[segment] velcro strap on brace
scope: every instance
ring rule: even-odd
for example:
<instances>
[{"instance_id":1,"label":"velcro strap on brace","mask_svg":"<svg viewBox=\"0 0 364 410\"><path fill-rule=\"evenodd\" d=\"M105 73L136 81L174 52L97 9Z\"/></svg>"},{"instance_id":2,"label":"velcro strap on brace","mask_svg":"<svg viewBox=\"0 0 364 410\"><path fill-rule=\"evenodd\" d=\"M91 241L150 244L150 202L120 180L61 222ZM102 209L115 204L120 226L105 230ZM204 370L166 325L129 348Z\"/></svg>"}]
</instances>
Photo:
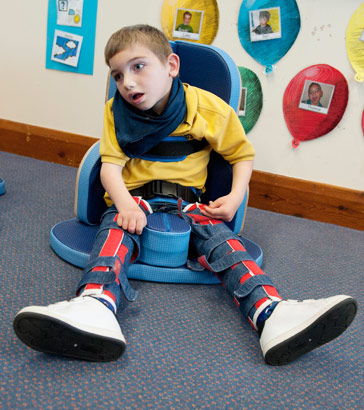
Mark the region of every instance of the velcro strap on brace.
<instances>
[{"instance_id":1,"label":"velcro strap on brace","mask_svg":"<svg viewBox=\"0 0 364 410\"><path fill-rule=\"evenodd\" d=\"M93 270L95 271L90 271L86 274L84 280L80 281L79 287L82 287L81 286L89 283L100 284L104 285L105 284L109 284L113 283L116 279L116 274L112 271L105 271Z\"/></svg>"},{"instance_id":2,"label":"velcro strap on brace","mask_svg":"<svg viewBox=\"0 0 364 410\"><path fill-rule=\"evenodd\" d=\"M131 287L125 272L126 271L122 270L119 275L119 279L120 285L127 300L129 301L133 301L137 298L138 292L138 291Z\"/></svg>"},{"instance_id":3,"label":"velcro strap on brace","mask_svg":"<svg viewBox=\"0 0 364 410\"><path fill-rule=\"evenodd\" d=\"M86 267L85 267L84 271L87 274L92 271L95 267L95 266L100 267L108 267L112 269L115 264L115 260L119 260L120 264L121 262L120 258L116 255L117 256L99 256L95 259L90 261ZM111 282L102 282L106 284L108 283L112 283L116 278L115 279L110 281ZM103 272L106 273L108 272Z\"/></svg>"},{"instance_id":4,"label":"velcro strap on brace","mask_svg":"<svg viewBox=\"0 0 364 410\"><path fill-rule=\"evenodd\" d=\"M245 247L244 243L241 238L237 236L233 231L227 230L224 225L216 225L212 228L214 228L214 235L208 239L203 241L199 249L206 259L208 260L212 252L220 245L225 242L229 240L237 240ZM238 253L244 257L239 261L248 260L254 260L247 251L238 250L233 253Z\"/></svg>"},{"instance_id":5,"label":"velcro strap on brace","mask_svg":"<svg viewBox=\"0 0 364 410\"><path fill-rule=\"evenodd\" d=\"M225 255L220 259L213 262L208 262L204 254L197 259L198 262L189 261L188 266L190 268L193 270L202 270L197 268L198 264L204 266L202 267L216 273L221 272L229 268L237 263L247 260L247 252L239 250Z\"/></svg>"},{"instance_id":6,"label":"velcro strap on brace","mask_svg":"<svg viewBox=\"0 0 364 410\"><path fill-rule=\"evenodd\" d=\"M107 223L105 222L100 226L97 232L96 237L98 237L101 233L105 231L105 230L116 229L122 230L122 228L118 226L116 221L108 221Z\"/></svg>"},{"instance_id":7,"label":"velcro strap on brace","mask_svg":"<svg viewBox=\"0 0 364 410\"><path fill-rule=\"evenodd\" d=\"M116 275L113 270L107 271L93 270L96 264L97 267L109 267L111 270L115 264L115 260L119 260L120 264L123 264L118 256L110 257L99 257L95 260L90 262L85 269L85 274L82 280L79 285L80 287L88 283L103 284L110 284L116 281ZM137 298L138 292L134 289L130 285L124 269L121 269L118 278L121 288L127 300L133 301Z\"/></svg>"},{"instance_id":8,"label":"velcro strap on brace","mask_svg":"<svg viewBox=\"0 0 364 410\"><path fill-rule=\"evenodd\" d=\"M224 254L222 257L212 262L208 261L213 251L221 245L229 240L238 240L244 247L244 242L233 232L226 228L225 224L209 225L209 233L213 235L208 239L201 239L203 240L196 239L199 243L199 251L203 254L195 261L188 261L187 265L191 270L199 271L206 269L216 273L221 272L238 263L247 260L254 260L247 251L241 250L234 250L233 252Z\"/></svg>"},{"instance_id":9,"label":"velcro strap on brace","mask_svg":"<svg viewBox=\"0 0 364 410\"><path fill-rule=\"evenodd\" d=\"M116 260L121 259L116 256L114 257L98 257L97 259L91 260L84 270L85 273L80 283L79 282L79 287L89 283L102 284L110 284L116 281L116 275L113 270L107 271L97 270L93 270L97 267L109 267L111 270L114 265Z\"/></svg>"},{"instance_id":10,"label":"velcro strap on brace","mask_svg":"<svg viewBox=\"0 0 364 410\"><path fill-rule=\"evenodd\" d=\"M221 279L225 285L226 288L229 293L233 295L234 291L238 289L240 285L240 281L243 276L249 272L249 268L243 263L238 264L240 265L234 267L234 269L228 269Z\"/></svg>"},{"instance_id":11,"label":"velcro strap on brace","mask_svg":"<svg viewBox=\"0 0 364 410\"><path fill-rule=\"evenodd\" d=\"M274 286L273 282L271 280L268 276L264 275L254 275L256 276L252 276L245 281L233 292L235 297L238 299L247 297L256 287L261 286L267 285L270 286Z\"/></svg>"}]
</instances>

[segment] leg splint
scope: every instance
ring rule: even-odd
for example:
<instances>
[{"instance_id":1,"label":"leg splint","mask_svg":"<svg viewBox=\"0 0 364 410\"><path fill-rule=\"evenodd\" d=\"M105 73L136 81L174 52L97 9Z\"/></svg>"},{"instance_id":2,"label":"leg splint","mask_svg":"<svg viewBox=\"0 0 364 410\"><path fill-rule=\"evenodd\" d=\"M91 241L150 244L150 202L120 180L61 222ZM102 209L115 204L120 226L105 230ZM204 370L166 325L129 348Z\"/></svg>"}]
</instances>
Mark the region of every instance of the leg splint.
<instances>
[{"instance_id":1,"label":"leg splint","mask_svg":"<svg viewBox=\"0 0 364 410\"><path fill-rule=\"evenodd\" d=\"M200 255L196 262L190 262L189 265L192 269L198 269L198 265L214 272L232 296L245 318L257 329L256 322L259 315L272 302L282 300L270 278L266 276L246 250L242 239L228 228L222 221L209 218L201 214L200 209L203 205L199 204L193 204L185 207L181 215L191 224L192 232L191 236L193 245Z\"/></svg>"},{"instance_id":2,"label":"leg splint","mask_svg":"<svg viewBox=\"0 0 364 410\"><path fill-rule=\"evenodd\" d=\"M114 303L118 305L120 301L120 289L122 290L126 298L131 301L135 300L137 296L137 292L130 285L126 273L130 262L134 261L139 252L140 245L138 236L129 234L121 229L116 223L117 217L117 211L112 208L105 213L99 230L97 234L92 252L90 256L90 262L84 270L84 274L78 286L79 292L81 289L90 292L90 284L97 285L102 285L102 291L107 295L112 298ZM84 289L84 285L89 285ZM132 252L136 249L136 252Z\"/></svg>"}]
</instances>

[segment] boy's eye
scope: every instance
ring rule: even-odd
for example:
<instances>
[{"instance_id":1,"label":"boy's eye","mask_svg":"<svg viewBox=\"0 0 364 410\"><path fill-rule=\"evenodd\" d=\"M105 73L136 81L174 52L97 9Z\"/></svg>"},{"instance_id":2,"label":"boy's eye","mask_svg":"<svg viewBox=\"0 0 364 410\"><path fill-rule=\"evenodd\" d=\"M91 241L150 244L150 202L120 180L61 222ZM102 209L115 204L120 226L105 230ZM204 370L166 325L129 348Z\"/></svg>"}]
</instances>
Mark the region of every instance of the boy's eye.
<instances>
[{"instance_id":1,"label":"boy's eye","mask_svg":"<svg viewBox=\"0 0 364 410\"><path fill-rule=\"evenodd\" d=\"M134 69L137 71L141 70L144 66L144 64L142 63L137 63L139 64L135 64Z\"/></svg>"},{"instance_id":2,"label":"boy's eye","mask_svg":"<svg viewBox=\"0 0 364 410\"><path fill-rule=\"evenodd\" d=\"M116 82L117 82L121 79L121 75L119 74L115 74L113 77Z\"/></svg>"}]
</instances>

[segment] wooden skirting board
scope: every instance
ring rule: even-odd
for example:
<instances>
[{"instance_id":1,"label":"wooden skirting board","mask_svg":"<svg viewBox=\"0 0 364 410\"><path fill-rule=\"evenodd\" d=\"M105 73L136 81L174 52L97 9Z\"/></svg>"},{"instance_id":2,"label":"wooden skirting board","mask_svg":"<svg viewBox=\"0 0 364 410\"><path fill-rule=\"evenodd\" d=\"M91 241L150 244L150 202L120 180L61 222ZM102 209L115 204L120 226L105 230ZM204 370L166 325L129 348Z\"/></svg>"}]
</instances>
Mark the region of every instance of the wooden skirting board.
<instances>
[{"instance_id":1,"label":"wooden skirting board","mask_svg":"<svg viewBox=\"0 0 364 410\"><path fill-rule=\"evenodd\" d=\"M364 192L345 188L288 177L255 170L251 178L249 206L256 208L338 225L360 230L364 230ZM92 137L84 136L6 120L0 119L0 150L29 157L70 166L78 167L84 154L97 139Z\"/></svg>"},{"instance_id":2,"label":"wooden skirting board","mask_svg":"<svg viewBox=\"0 0 364 410\"><path fill-rule=\"evenodd\" d=\"M16 154L30 157L42 160L71 166L78 167L83 156L87 150L97 139L83 136L31 125L0 119L0 150Z\"/></svg>"}]
</instances>

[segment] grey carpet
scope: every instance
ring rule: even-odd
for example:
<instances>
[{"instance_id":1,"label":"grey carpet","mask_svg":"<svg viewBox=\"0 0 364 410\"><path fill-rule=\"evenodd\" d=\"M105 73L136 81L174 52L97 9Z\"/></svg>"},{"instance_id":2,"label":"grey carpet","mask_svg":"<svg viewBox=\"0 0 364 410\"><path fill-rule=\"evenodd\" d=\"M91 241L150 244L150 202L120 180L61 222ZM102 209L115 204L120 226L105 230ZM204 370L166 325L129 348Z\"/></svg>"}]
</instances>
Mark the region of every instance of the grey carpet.
<instances>
[{"instance_id":1,"label":"grey carpet","mask_svg":"<svg viewBox=\"0 0 364 410\"><path fill-rule=\"evenodd\" d=\"M322 297L342 293L357 297L360 311L348 331L334 341L283 367L271 367L264 364L257 337L248 324L244 322L230 297L220 285L173 285L134 281L132 285L139 290L139 297L135 303L123 303L117 313L128 345L125 355L116 362L99 364L66 359L35 352L20 343L12 330L12 320L18 310L29 304L46 304L71 298L82 271L59 259L49 247L49 230L55 223L72 217L76 169L0 152L0 177L6 180L7 192L0 199L0 314L1 328L0 383L0 409L297 409L363 409L363 278L364 232L249 208L246 220L244 235L260 244L264 252L263 268L274 281L283 297L297 299Z\"/></svg>"}]
</instances>

